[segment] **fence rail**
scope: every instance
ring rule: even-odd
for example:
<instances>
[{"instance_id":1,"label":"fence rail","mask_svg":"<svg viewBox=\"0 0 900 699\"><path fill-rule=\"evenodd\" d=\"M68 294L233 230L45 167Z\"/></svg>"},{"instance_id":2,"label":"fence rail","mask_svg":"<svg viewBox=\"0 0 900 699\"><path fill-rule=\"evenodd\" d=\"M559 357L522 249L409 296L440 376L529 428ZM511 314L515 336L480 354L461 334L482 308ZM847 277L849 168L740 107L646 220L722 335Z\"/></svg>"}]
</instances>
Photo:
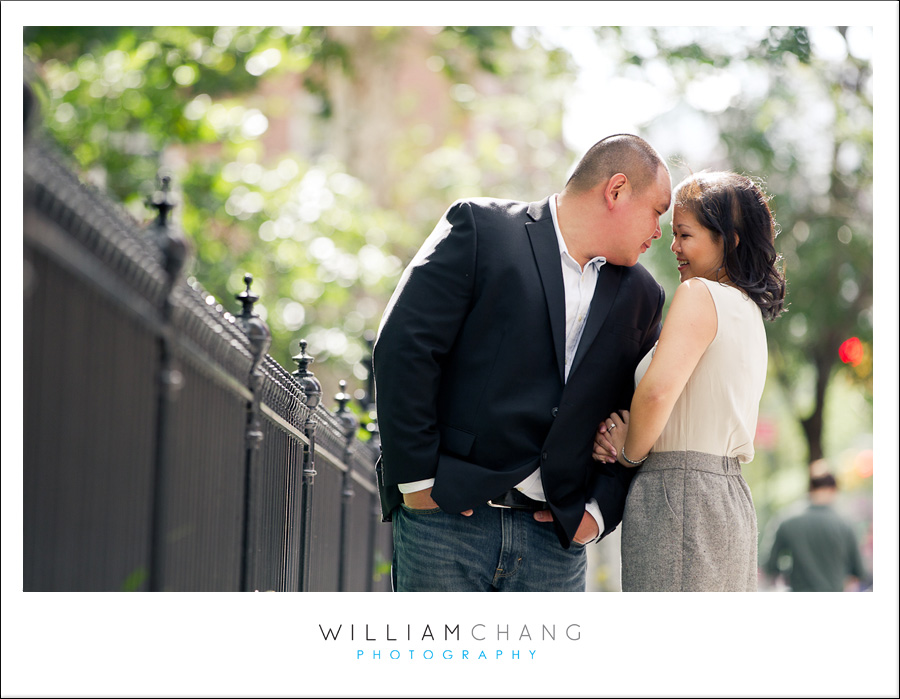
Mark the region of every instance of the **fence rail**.
<instances>
[{"instance_id":1,"label":"fence rail","mask_svg":"<svg viewBox=\"0 0 900 699\"><path fill-rule=\"evenodd\" d=\"M256 299L248 276L237 316L222 310L199 285L180 278L186 248L167 220L171 202L164 187L156 196L159 217L151 226L142 226L98 191L83 184L49 145L26 137L24 160L24 295L23 588L27 591L98 591L121 590L182 591L388 591L390 577L382 572L391 555L390 529L382 524L374 473L378 439L360 442L342 385L336 413L325 408L303 344L297 371L289 372L268 355L269 330L252 309Z\"/></svg>"}]
</instances>

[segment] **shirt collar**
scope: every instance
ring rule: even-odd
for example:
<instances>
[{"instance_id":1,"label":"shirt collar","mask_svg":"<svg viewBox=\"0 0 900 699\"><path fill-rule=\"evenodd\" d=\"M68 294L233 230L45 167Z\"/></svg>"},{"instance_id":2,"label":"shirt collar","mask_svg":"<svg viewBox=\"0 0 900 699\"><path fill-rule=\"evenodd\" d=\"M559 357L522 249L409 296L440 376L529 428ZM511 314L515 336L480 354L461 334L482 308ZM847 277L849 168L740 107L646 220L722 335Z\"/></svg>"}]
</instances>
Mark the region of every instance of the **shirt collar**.
<instances>
[{"instance_id":1,"label":"shirt collar","mask_svg":"<svg viewBox=\"0 0 900 699\"><path fill-rule=\"evenodd\" d=\"M553 194L549 199L552 220L557 239L561 257L566 257L575 262L569 252L566 244L561 232L558 221L557 204L557 194ZM606 263L605 257L599 256L589 260L588 265L594 265L598 270L600 266Z\"/></svg>"}]
</instances>

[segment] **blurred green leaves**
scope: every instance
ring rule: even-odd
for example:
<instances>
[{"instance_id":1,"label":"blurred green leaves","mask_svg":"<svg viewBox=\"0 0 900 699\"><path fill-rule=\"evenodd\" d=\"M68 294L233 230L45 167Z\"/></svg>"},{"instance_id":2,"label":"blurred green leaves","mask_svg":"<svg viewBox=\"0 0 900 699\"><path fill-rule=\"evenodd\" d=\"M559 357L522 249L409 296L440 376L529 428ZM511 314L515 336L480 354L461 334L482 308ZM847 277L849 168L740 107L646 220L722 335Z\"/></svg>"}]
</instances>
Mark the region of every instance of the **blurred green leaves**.
<instances>
[{"instance_id":1,"label":"blurred green leaves","mask_svg":"<svg viewBox=\"0 0 900 699\"><path fill-rule=\"evenodd\" d=\"M170 172L181 203L174 215L191 240L193 252L187 271L227 309L234 310L245 272L253 273L258 310L274 333L271 354L290 371L301 337L306 339L325 387L348 377L351 386L365 379L366 333L374 330L403 267L453 199L470 195L543 196L569 163L560 136L562 86L569 80L564 52L513 43L511 27L434 27L423 32L404 27L26 27L24 33L25 53L35 68L45 128L83 173L141 220L151 217L145 206L161 167ZM434 119L425 113L431 106L417 85L430 80L449 98ZM410 66L423 72L403 92L387 89ZM537 147L527 151L514 141L527 133ZM511 89L484 89L485 80L503 80ZM386 86L382 94L372 93L372 83Z\"/></svg>"},{"instance_id":2,"label":"blurred green leaves","mask_svg":"<svg viewBox=\"0 0 900 699\"><path fill-rule=\"evenodd\" d=\"M715 146L701 163L687 156L682 159L686 171L711 168L734 170L762 179L780 228L775 247L782 255L788 284L787 313L767 327L773 377L783 385L792 412L803 427L810 460L823 457L823 425L827 388L834 377L852 382L871 405L873 388L871 370L873 259L872 186L873 172L872 69L864 47L866 28L839 27L697 28L626 28L613 32L604 28L597 36L612 51L629 46L641 52L640 66L645 80L669 91L673 106L647 125L648 138L655 143L686 113L693 113ZM851 369L839 362L839 344L852 335L860 337L868 351L869 363ZM661 276L673 278L674 273L666 267Z\"/></svg>"}]
</instances>

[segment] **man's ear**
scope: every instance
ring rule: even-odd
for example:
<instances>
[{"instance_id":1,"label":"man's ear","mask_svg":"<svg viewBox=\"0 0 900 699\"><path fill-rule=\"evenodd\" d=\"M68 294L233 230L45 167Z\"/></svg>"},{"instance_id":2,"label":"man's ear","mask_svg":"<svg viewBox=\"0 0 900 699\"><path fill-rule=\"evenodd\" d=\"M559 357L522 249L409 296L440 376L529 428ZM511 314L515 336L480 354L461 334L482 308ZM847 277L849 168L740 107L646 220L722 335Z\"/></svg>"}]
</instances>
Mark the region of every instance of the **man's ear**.
<instances>
[{"instance_id":1,"label":"man's ear","mask_svg":"<svg viewBox=\"0 0 900 699\"><path fill-rule=\"evenodd\" d=\"M608 208L612 209L619 198L630 186L627 176L622 173L616 173L608 181L604 189L604 197Z\"/></svg>"}]
</instances>

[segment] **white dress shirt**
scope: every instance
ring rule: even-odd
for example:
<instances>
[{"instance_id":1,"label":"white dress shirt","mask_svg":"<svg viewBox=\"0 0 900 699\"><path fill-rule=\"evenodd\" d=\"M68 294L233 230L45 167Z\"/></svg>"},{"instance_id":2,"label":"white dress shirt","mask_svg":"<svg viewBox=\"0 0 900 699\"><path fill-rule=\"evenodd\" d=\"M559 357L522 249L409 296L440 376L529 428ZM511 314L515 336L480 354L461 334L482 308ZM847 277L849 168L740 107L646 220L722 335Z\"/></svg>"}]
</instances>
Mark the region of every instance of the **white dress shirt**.
<instances>
[{"instance_id":1,"label":"white dress shirt","mask_svg":"<svg viewBox=\"0 0 900 699\"><path fill-rule=\"evenodd\" d=\"M593 297L599 271L606 262L605 257L595 257L582 268L569 253L558 223L557 204L557 196L555 193L549 200L552 219L558 242L565 294L566 323L565 342L565 379L568 379L569 372L581 338ZM534 500L547 500L542 486L540 469L539 468L515 487ZM433 486L435 479L427 479L411 483L399 484L400 493L416 492ZM591 499L586 505L586 509L597 522L601 534L604 529L603 518L595 499Z\"/></svg>"}]
</instances>

